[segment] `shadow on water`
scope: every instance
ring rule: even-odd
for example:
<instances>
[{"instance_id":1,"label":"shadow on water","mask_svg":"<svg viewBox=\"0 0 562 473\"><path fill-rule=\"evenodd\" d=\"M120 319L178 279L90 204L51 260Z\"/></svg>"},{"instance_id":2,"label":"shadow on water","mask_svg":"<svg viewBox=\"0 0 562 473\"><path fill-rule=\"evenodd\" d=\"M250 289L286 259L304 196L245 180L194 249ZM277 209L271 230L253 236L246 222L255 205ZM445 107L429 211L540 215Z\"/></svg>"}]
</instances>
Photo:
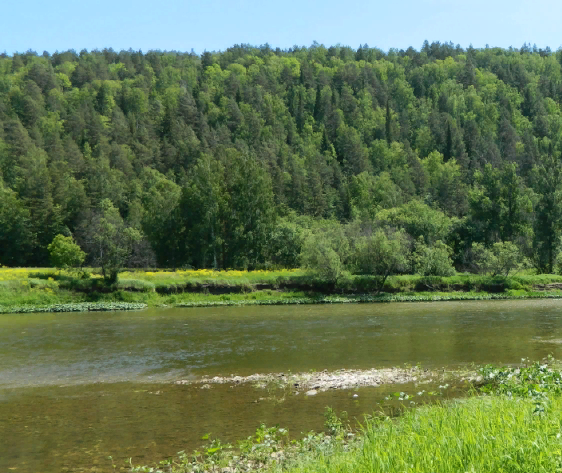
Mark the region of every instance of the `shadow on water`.
<instances>
[{"instance_id":1,"label":"shadow on water","mask_svg":"<svg viewBox=\"0 0 562 473\"><path fill-rule=\"evenodd\" d=\"M249 386L214 386L210 389L172 384L174 379L204 376L332 369L385 367L419 363L428 368L461 366L471 363L516 363L523 357L539 359L547 355L562 356L562 302L558 301L414 303L410 304L226 308L216 309L151 310L135 313L40 314L0 315L0 471L55 473L77 471L112 471L109 454L120 462L132 457L134 463L154 463L183 449L190 450L201 445L200 436L209 432L229 442L250 435L261 422L286 426L294 434L323 428L323 412L326 405L357 418L378 408L378 402L394 391L417 392L420 388L404 385L321 393L312 397L288 394L281 403L282 393L257 390ZM458 391L448 391L445 396L456 396ZM276 397L259 402L259 397Z\"/></svg>"}]
</instances>

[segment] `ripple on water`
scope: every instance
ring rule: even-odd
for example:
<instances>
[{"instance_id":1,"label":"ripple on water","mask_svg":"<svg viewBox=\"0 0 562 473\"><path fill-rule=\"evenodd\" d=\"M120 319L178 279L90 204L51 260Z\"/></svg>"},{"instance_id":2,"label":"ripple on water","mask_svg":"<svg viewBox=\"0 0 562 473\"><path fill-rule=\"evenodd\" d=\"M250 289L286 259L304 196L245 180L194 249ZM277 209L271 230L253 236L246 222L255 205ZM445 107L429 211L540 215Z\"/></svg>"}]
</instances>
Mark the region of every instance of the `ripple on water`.
<instances>
[{"instance_id":1,"label":"ripple on water","mask_svg":"<svg viewBox=\"0 0 562 473\"><path fill-rule=\"evenodd\" d=\"M218 386L204 390L165 383L178 379L263 373L382 368L420 363L425 368L452 367L475 363L517 363L524 357L538 360L550 353L562 358L562 304L558 301L461 302L374 304L331 306L309 306L147 310L141 313L105 313L0 315L0 472L16 466L20 473L83 471L98 463L99 471L111 471L107 455L120 459L131 457L138 463L149 463L198 445L201 434L210 432L232 442L251 433L260 422L283 425L295 433L322 428L324 406L349 411L352 417L375 409L383 391L330 391L310 397L289 394L285 396L259 394L250 386Z\"/></svg>"}]
</instances>

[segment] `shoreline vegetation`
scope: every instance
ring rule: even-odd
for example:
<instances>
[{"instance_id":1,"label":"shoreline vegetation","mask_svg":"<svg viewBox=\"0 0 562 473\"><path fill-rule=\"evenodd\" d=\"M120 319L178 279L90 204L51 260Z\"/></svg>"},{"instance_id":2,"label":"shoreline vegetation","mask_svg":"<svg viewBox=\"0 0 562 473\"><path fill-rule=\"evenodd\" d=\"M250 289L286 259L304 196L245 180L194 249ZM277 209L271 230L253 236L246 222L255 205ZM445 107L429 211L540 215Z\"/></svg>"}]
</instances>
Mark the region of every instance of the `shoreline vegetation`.
<instances>
[{"instance_id":1,"label":"shoreline vegetation","mask_svg":"<svg viewBox=\"0 0 562 473\"><path fill-rule=\"evenodd\" d=\"M348 276L341 278L335 283L326 281L312 273L302 270L254 271L214 271L210 270L142 271L138 270L121 272L116 283L108 284L94 271L63 271L52 269L12 268L0 268L0 313L59 312L138 310L148 307L198 307L309 304L490 300L547 299L562 298L562 276L522 274L505 277L465 274L443 277L427 277L415 275L388 276L382 287L375 276Z\"/></svg>"},{"instance_id":2,"label":"shoreline vegetation","mask_svg":"<svg viewBox=\"0 0 562 473\"><path fill-rule=\"evenodd\" d=\"M306 473L311 472L337 473L382 471L390 473L438 471L442 473L499 471L506 472L524 471L529 472L559 471L562 464L562 427L560 420L562 413L562 376L559 363L551 357L538 363L524 358L519 366L501 367L489 365L476 368L463 378L467 383L466 396L454 399L430 398L435 394L419 388L417 382L412 393L401 392L384 398L378 408L374 406L373 414L366 414L358 429L352 429L345 412L338 414L328 406L325 411L325 431L303 433L301 439L290 439L288 431L283 428L260 426L253 435L239 442L237 446L222 443L208 434L201 439L208 442L193 453L179 452L177 457L163 461L156 467L128 465L131 472L175 473L208 472L235 473L249 471ZM350 371L309 374L310 379L324 375L329 377ZM389 410L397 401L402 402L397 409ZM405 371L426 371L416 367ZM436 373L435 380L444 375ZM234 377L226 382L235 382Z\"/></svg>"}]
</instances>

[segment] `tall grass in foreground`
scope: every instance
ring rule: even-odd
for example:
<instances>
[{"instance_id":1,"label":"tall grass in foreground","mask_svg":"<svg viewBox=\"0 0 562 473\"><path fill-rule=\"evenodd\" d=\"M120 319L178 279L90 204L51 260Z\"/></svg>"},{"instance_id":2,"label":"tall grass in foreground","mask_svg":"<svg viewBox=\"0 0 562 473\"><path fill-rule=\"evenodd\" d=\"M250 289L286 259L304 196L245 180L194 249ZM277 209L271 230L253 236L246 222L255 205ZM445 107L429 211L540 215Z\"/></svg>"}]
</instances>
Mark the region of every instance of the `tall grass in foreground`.
<instances>
[{"instance_id":1,"label":"tall grass in foreground","mask_svg":"<svg viewBox=\"0 0 562 473\"><path fill-rule=\"evenodd\" d=\"M340 452L330 456L303 457L295 468L289 470L295 473L319 472L326 473L406 473L434 473L547 472L562 472L562 399L555 398L544 413L536 414L536 403L528 399L513 399L503 396L477 397L451 404L419 408L408 412L397 421L389 419L376 423L367 423L364 434L364 441L359 449L349 452Z\"/></svg>"}]
</instances>

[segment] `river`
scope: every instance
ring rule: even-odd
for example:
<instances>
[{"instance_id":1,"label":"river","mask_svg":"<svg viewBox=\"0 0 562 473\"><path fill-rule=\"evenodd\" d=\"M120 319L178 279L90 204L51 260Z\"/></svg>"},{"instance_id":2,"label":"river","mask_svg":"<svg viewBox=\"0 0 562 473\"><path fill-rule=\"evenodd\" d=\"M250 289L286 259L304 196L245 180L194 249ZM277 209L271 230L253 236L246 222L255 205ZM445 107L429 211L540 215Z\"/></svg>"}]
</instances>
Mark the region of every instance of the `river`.
<instances>
[{"instance_id":1,"label":"river","mask_svg":"<svg viewBox=\"0 0 562 473\"><path fill-rule=\"evenodd\" d=\"M547 355L562 356L562 300L538 301L496 301L330 305L184 309L153 309L136 312L0 315L0 470L26 473L97 472L113 471L110 454L120 469L129 457L136 464L153 464L182 450L200 446L202 435L209 433L231 442L251 434L260 423L280 424L295 433L322 428L324 407L328 405L358 417L373 410L379 401L391 391L413 389L413 386L364 388L356 392L334 391L311 396L288 396L283 400L280 393L265 393L250 386L222 385L200 390L200 386L172 384L174 380L220 375L249 375L255 373L390 367L421 363L426 368L454 367L486 363L518 363L523 356L537 360Z\"/></svg>"}]
</instances>

